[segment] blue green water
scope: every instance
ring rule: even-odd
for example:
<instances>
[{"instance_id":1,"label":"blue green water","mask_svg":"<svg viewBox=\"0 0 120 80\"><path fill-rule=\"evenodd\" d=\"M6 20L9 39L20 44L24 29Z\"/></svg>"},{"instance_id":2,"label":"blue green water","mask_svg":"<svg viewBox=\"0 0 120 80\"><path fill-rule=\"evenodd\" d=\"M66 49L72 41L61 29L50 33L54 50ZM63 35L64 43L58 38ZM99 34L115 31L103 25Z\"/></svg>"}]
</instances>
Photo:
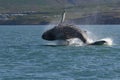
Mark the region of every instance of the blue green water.
<instances>
[{"instance_id":1,"label":"blue green water","mask_svg":"<svg viewBox=\"0 0 120 80\"><path fill-rule=\"evenodd\" d=\"M120 26L118 25L106 25L108 26L103 25L99 26L96 25L92 26L93 25L89 26L90 25L84 26L82 25L81 27L86 29L95 34L93 35L99 39L108 37L112 39L113 39L113 41L114 45L110 46L43 46L49 42L47 42L41 39L41 35L43 31L48 27L46 26L30 26L26 25L28 26L0 26L0 80L120 80L120 30Z\"/></svg>"}]
</instances>

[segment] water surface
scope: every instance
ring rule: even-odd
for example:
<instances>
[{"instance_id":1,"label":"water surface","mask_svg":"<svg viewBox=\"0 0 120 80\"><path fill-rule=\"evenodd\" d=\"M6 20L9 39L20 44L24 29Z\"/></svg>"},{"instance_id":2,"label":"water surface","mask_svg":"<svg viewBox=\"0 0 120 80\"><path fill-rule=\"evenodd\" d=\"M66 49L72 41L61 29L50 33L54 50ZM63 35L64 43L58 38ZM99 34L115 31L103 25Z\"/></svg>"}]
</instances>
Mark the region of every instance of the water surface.
<instances>
[{"instance_id":1,"label":"water surface","mask_svg":"<svg viewBox=\"0 0 120 80\"><path fill-rule=\"evenodd\" d=\"M110 46L45 46L45 44L50 43L41 39L41 35L47 28L47 26L26 26L22 25L24 26L0 26L0 79L3 80L120 80L120 35L119 30L120 32L120 26L118 25L102 25L100 26L96 25L92 26L86 25L87 26L82 25L81 28L88 30L91 34L93 38L97 39L108 38L106 37L113 39L113 41L114 45Z\"/></svg>"}]
</instances>

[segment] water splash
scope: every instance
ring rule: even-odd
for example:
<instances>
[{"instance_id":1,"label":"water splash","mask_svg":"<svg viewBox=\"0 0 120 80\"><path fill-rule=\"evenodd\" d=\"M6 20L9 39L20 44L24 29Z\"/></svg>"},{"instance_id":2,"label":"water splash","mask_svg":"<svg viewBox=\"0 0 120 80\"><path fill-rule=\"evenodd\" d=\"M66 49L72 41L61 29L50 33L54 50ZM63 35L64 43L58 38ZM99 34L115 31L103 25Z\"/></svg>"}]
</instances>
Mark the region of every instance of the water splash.
<instances>
[{"instance_id":1,"label":"water splash","mask_svg":"<svg viewBox=\"0 0 120 80\"><path fill-rule=\"evenodd\" d=\"M83 46L85 44L78 38L71 38L73 39L62 40L58 40L50 42L46 42L45 46L46 45L51 46L67 46L65 45L70 46Z\"/></svg>"},{"instance_id":2,"label":"water splash","mask_svg":"<svg viewBox=\"0 0 120 80\"><path fill-rule=\"evenodd\" d=\"M86 44L85 44L78 38L71 38L73 39L68 39L65 41L60 41L59 44L73 46L85 46ZM90 42L88 44L95 43L93 42L100 41L104 41L107 42L102 45L112 46L113 44L113 39L111 38L105 38L98 40L93 40L92 37L90 38L88 38L88 42Z\"/></svg>"},{"instance_id":3,"label":"water splash","mask_svg":"<svg viewBox=\"0 0 120 80\"><path fill-rule=\"evenodd\" d=\"M113 39L109 38L103 38L105 39L100 39L106 41L106 45L112 46L113 44Z\"/></svg>"},{"instance_id":4,"label":"water splash","mask_svg":"<svg viewBox=\"0 0 120 80\"><path fill-rule=\"evenodd\" d=\"M88 37L88 42L91 43L98 41L105 41L106 43L104 45L112 46L113 44L113 39L108 37L107 38L99 39L99 36L96 35L91 32L92 31L87 30L87 32L89 39Z\"/></svg>"},{"instance_id":5,"label":"water splash","mask_svg":"<svg viewBox=\"0 0 120 80\"><path fill-rule=\"evenodd\" d=\"M46 45L57 46L67 46L65 45L70 46L85 46L87 44L85 44L78 38L74 38L70 39L65 40L67 41L63 40L57 40L53 42L46 43ZM92 41L88 44L98 41L103 41L107 42L103 45L112 46L113 44L113 40L110 38L102 38L104 39L96 40L97 41L89 40Z\"/></svg>"},{"instance_id":6,"label":"water splash","mask_svg":"<svg viewBox=\"0 0 120 80\"><path fill-rule=\"evenodd\" d=\"M71 38L73 39L69 39L67 40L70 46L72 45L73 46L83 46L84 45L82 41L78 38Z\"/></svg>"},{"instance_id":7,"label":"water splash","mask_svg":"<svg viewBox=\"0 0 120 80\"><path fill-rule=\"evenodd\" d=\"M67 41L67 45L66 43L63 45L76 46L85 46L87 44L85 44L78 38L71 38L73 39L68 39ZM99 40L95 40L95 41L90 38L89 39L88 38L89 44L97 41L103 41L107 42L103 45L112 46L113 44L113 40L110 38L104 38Z\"/></svg>"}]
</instances>

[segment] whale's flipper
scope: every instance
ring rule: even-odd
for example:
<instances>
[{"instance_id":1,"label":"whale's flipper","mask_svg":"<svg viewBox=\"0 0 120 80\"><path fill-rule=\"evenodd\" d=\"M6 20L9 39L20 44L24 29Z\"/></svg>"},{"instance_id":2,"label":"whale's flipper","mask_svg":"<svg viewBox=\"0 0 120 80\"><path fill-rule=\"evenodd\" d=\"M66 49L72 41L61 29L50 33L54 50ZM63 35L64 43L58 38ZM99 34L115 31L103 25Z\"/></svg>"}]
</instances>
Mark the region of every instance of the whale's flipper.
<instances>
[{"instance_id":1,"label":"whale's flipper","mask_svg":"<svg viewBox=\"0 0 120 80\"><path fill-rule=\"evenodd\" d=\"M65 10L64 9L61 20L59 24L62 24L65 20L66 14Z\"/></svg>"},{"instance_id":2,"label":"whale's flipper","mask_svg":"<svg viewBox=\"0 0 120 80\"><path fill-rule=\"evenodd\" d=\"M98 41L88 44L91 45L102 45L107 44L107 42L103 40L99 41Z\"/></svg>"}]
</instances>

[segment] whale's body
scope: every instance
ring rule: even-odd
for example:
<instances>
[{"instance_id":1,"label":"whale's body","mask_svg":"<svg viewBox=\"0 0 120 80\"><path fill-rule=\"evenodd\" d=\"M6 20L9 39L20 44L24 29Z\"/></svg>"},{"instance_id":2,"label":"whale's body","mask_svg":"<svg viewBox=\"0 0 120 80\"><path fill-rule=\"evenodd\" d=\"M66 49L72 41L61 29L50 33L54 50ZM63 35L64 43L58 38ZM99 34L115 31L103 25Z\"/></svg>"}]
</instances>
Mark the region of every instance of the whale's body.
<instances>
[{"instance_id":1,"label":"whale's body","mask_svg":"<svg viewBox=\"0 0 120 80\"><path fill-rule=\"evenodd\" d=\"M60 40L68 42L66 41L69 39L77 38L80 39L84 44L89 45L103 45L107 43L106 41L102 40L91 43L90 43L88 39L89 39L89 38L86 31L81 29L76 26L72 25L60 25L53 27L53 28L48 30L42 34L42 39L50 41ZM68 45L69 45L69 43L65 44Z\"/></svg>"},{"instance_id":2,"label":"whale's body","mask_svg":"<svg viewBox=\"0 0 120 80\"><path fill-rule=\"evenodd\" d=\"M87 31L82 30L77 27L73 25L59 25L52 28L53 29L47 30L47 31L43 33L42 38L49 41L60 40L65 40L73 38L79 38L83 43L87 44L88 42L88 36L86 32Z\"/></svg>"}]
</instances>

